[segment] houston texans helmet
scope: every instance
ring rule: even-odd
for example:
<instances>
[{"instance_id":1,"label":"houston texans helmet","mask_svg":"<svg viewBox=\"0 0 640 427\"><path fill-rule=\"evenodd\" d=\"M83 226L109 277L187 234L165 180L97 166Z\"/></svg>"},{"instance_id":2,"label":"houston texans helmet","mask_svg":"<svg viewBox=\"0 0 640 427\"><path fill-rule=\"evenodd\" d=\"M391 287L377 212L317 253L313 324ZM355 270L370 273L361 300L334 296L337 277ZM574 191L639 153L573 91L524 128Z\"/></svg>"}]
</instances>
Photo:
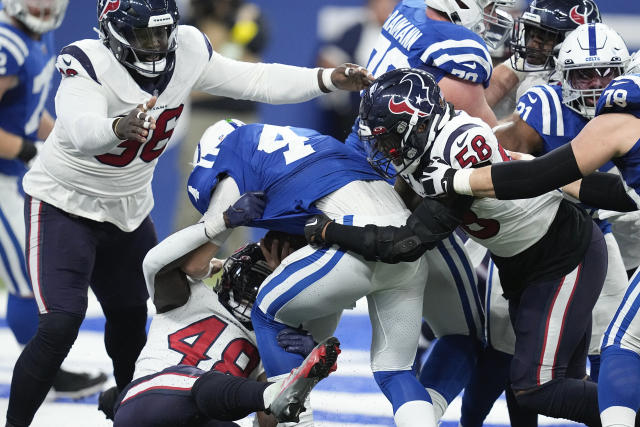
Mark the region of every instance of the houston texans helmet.
<instances>
[{"instance_id":1,"label":"houston texans helmet","mask_svg":"<svg viewBox=\"0 0 640 427\"><path fill-rule=\"evenodd\" d=\"M223 273L214 288L222 305L239 321L249 330L253 330L251 322L251 311L257 296L259 287L271 272L258 244L253 243L241 248L230 256L223 265Z\"/></svg>"},{"instance_id":2,"label":"houston texans helmet","mask_svg":"<svg viewBox=\"0 0 640 427\"><path fill-rule=\"evenodd\" d=\"M418 166L418 161L429 148L435 138L435 131L448 121L453 113L453 107L445 102L438 86L432 75L423 70L402 68L390 71L380 76L362 95L359 111L359 135L365 146L369 162L375 170L388 180L403 172L411 173Z\"/></svg>"},{"instance_id":3,"label":"houston texans helmet","mask_svg":"<svg viewBox=\"0 0 640 427\"><path fill-rule=\"evenodd\" d=\"M517 18L513 30L510 45L513 52L512 61L513 67L520 71L531 71L554 70L558 47L564 40L566 35L582 24L601 22L601 17L597 4L592 0L533 0L519 18Z\"/></svg>"},{"instance_id":4,"label":"houston texans helmet","mask_svg":"<svg viewBox=\"0 0 640 427\"><path fill-rule=\"evenodd\" d=\"M510 34L513 23L511 16L505 11L501 9L502 7L509 8L515 6L516 0L425 0L426 5L431 8L445 14L451 22L465 27L476 33L482 37L490 48L495 49L499 47L506 39Z\"/></svg>"},{"instance_id":5,"label":"houston texans helmet","mask_svg":"<svg viewBox=\"0 0 640 427\"><path fill-rule=\"evenodd\" d=\"M172 70L175 63L175 52L178 42L177 38L179 15L175 0L98 0L97 7L97 12L100 34L104 44L109 48L120 63L146 77L155 77Z\"/></svg>"},{"instance_id":6,"label":"houston texans helmet","mask_svg":"<svg viewBox=\"0 0 640 427\"><path fill-rule=\"evenodd\" d=\"M4 9L6 13L19 21L29 30L37 34L42 34L55 29L59 27L64 17L68 4L68 0L3 0Z\"/></svg>"},{"instance_id":7,"label":"houston texans helmet","mask_svg":"<svg viewBox=\"0 0 640 427\"><path fill-rule=\"evenodd\" d=\"M560 47L556 68L558 72L562 73L562 102L570 108L589 119L594 118L597 102L605 87L615 78L623 74L630 57L625 43L621 36L614 30L602 23L591 23L582 25L568 35Z\"/></svg>"}]
</instances>

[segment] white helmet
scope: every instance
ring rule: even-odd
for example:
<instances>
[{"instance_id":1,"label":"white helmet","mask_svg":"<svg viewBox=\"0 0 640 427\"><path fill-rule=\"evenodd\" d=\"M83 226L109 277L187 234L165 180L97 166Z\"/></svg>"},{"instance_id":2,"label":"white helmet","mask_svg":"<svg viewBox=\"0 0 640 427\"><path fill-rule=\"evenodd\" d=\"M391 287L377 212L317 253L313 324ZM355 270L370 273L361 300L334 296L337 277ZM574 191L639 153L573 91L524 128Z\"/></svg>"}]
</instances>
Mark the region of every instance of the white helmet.
<instances>
[{"instance_id":1,"label":"white helmet","mask_svg":"<svg viewBox=\"0 0 640 427\"><path fill-rule=\"evenodd\" d=\"M193 158L192 166L201 166L209 169L213 164L219 150L218 146L230 133L241 126L245 125L245 123L236 119L225 119L217 122L205 130L195 150Z\"/></svg>"},{"instance_id":2,"label":"white helmet","mask_svg":"<svg viewBox=\"0 0 640 427\"><path fill-rule=\"evenodd\" d=\"M640 74L640 50L638 50L632 55L631 56L626 69L625 74Z\"/></svg>"},{"instance_id":3,"label":"white helmet","mask_svg":"<svg viewBox=\"0 0 640 427\"><path fill-rule=\"evenodd\" d=\"M16 19L26 26L29 30L37 34L42 34L55 29L59 27L64 17L68 4L68 0L3 0L4 8L7 14Z\"/></svg>"},{"instance_id":4,"label":"white helmet","mask_svg":"<svg viewBox=\"0 0 640 427\"><path fill-rule=\"evenodd\" d=\"M447 15L451 22L465 27L480 35L491 49L497 49L507 38L510 34L513 24L513 20L510 14L498 8L503 7L513 7L517 0L425 0L426 5L431 8L441 12ZM493 6L488 9L487 6Z\"/></svg>"},{"instance_id":5,"label":"white helmet","mask_svg":"<svg viewBox=\"0 0 640 427\"><path fill-rule=\"evenodd\" d=\"M629 54L625 42L618 33L603 23L591 23L581 25L567 35L560 47L556 68L562 75L563 104L589 119L594 118L597 102L603 90L611 80L622 74L629 59Z\"/></svg>"}]
</instances>

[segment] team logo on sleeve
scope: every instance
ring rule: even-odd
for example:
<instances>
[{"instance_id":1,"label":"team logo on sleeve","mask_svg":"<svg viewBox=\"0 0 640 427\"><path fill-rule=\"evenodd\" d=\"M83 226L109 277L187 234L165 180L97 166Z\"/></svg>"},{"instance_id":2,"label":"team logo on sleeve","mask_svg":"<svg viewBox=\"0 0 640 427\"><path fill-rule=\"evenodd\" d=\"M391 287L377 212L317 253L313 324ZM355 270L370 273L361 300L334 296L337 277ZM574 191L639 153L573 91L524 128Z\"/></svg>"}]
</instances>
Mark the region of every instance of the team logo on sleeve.
<instances>
[{"instance_id":1,"label":"team logo on sleeve","mask_svg":"<svg viewBox=\"0 0 640 427\"><path fill-rule=\"evenodd\" d=\"M99 17L99 21L102 21L107 14L118 10L120 6L120 0L107 0L104 4L102 11Z\"/></svg>"}]
</instances>

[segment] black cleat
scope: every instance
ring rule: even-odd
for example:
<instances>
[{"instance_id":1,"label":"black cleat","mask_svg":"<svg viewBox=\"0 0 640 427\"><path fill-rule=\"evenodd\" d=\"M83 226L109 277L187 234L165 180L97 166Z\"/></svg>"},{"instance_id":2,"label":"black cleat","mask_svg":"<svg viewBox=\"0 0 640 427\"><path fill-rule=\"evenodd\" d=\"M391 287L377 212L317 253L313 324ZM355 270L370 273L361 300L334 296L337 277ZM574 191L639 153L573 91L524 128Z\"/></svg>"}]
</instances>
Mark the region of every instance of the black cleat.
<instances>
[{"instance_id":1,"label":"black cleat","mask_svg":"<svg viewBox=\"0 0 640 427\"><path fill-rule=\"evenodd\" d=\"M98 410L102 411L105 414L106 418L113 421L115 415L114 411L114 407L119 395L118 389L116 385L104 391L100 392L98 400Z\"/></svg>"},{"instance_id":2,"label":"black cleat","mask_svg":"<svg viewBox=\"0 0 640 427\"><path fill-rule=\"evenodd\" d=\"M336 361L340 351L338 338L330 337L323 341L315 347L298 368L292 370L288 377L282 381L281 391L268 408L268 412L272 413L280 422L299 422L299 414L305 410L304 403L314 386L321 380L337 369Z\"/></svg>"},{"instance_id":3,"label":"black cleat","mask_svg":"<svg viewBox=\"0 0 640 427\"><path fill-rule=\"evenodd\" d=\"M80 399L91 395L101 391L104 384L107 380L106 374L102 373L95 375L87 373L79 373L71 372L60 369L54 379L52 388L55 398L63 398Z\"/></svg>"}]
</instances>

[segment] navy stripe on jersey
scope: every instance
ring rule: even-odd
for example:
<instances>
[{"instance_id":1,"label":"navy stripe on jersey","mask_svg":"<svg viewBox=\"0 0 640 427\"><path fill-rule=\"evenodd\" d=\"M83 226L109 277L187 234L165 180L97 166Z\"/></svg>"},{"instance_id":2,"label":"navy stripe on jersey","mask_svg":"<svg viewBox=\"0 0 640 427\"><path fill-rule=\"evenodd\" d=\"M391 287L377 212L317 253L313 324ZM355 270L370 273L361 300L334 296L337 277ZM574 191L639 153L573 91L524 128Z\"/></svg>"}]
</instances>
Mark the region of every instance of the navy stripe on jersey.
<instances>
[{"instance_id":1,"label":"navy stripe on jersey","mask_svg":"<svg viewBox=\"0 0 640 427\"><path fill-rule=\"evenodd\" d=\"M205 43L207 47L209 57L209 61L211 59L213 51L212 46L208 38L205 34L201 32L202 35L205 41Z\"/></svg>"},{"instance_id":2,"label":"navy stripe on jersey","mask_svg":"<svg viewBox=\"0 0 640 427\"><path fill-rule=\"evenodd\" d=\"M451 133L446 142L445 147L443 152L445 161L450 163L451 156L451 152L452 146L455 140L461 135L470 129L474 127L480 127L476 124L467 124L459 127Z\"/></svg>"},{"instance_id":3,"label":"navy stripe on jersey","mask_svg":"<svg viewBox=\"0 0 640 427\"><path fill-rule=\"evenodd\" d=\"M595 23L590 23L589 26L588 30L589 46L589 54L594 57L597 53L597 51Z\"/></svg>"},{"instance_id":4,"label":"navy stripe on jersey","mask_svg":"<svg viewBox=\"0 0 640 427\"><path fill-rule=\"evenodd\" d=\"M73 57L79 61L82 66L88 74L96 83L101 84L98 79L96 73L92 64L88 56L78 47L73 45L69 45L62 49L61 55L69 55Z\"/></svg>"}]
</instances>

